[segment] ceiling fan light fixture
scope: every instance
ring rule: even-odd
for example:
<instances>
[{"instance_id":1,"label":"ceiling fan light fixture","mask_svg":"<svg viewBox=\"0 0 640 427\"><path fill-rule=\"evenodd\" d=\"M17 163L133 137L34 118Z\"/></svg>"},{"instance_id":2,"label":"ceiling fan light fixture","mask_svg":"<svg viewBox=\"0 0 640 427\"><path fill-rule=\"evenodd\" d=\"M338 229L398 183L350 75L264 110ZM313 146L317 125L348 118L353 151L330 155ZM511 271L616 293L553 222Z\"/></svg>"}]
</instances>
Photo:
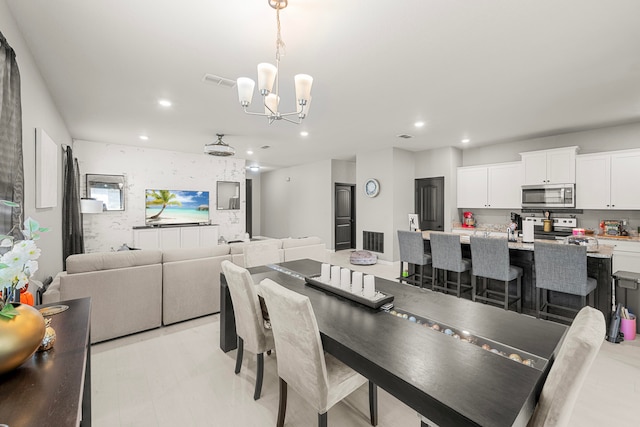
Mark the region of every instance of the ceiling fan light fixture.
<instances>
[{"instance_id":1,"label":"ceiling fan light fixture","mask_svg":"<svg viewBox=\"0 0 640 427\"><path fill-rule=\"evenodd\" d=\"M218 156L231 156L235 155L235 149L222 141L223 134L216 134L218 138L215 143L206 144L204 147L204 153L209 155Z\"/></svg>"}]
</instances>

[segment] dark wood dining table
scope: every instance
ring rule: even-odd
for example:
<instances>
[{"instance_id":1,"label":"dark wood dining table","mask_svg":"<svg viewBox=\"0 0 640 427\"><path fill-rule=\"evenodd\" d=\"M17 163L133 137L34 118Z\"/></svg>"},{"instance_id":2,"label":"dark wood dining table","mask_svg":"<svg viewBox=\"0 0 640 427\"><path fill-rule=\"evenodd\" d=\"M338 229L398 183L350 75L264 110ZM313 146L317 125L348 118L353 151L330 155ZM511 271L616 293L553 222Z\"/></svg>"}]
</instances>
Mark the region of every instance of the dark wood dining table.
<instances>
[{"instance_id":1,"label":"dark wood dining table","mask_svg":"<svg viewBox=\"0 0 640 427\"><path fill-rule=\"evenodd\" d=\"M309 297L318 322L324 349L438 426L525 426L532 414L546 377L567 330L566 326L495 307L376 277L376 290L394 296L394 313L369 308L306 284L303 277L320 275L321 263L310 260L300 260L249 269L256 284L265 278L269 278L286 287ZM235 349L237 340L233 308L225 278L221 275L220 347L225 352ZM473 343L442 333L447 327L475 338ZM514 353L535 361L534 368L504 356ZM480 343L487 343L495 350L500 349L502 355L482 348ZM440 332L426 326L434 322L442 326Z\"/></svg>"}]
</instances>

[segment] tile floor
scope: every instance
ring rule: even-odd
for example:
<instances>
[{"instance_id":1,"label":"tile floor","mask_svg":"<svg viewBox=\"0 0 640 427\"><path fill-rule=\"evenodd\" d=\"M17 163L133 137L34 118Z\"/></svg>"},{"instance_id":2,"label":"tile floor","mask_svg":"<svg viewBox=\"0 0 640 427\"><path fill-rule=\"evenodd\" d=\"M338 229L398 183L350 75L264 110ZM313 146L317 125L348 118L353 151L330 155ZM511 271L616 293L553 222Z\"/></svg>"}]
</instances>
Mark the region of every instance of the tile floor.
<instances>
[{"instance_id":1,"label":"tile floor","mask_svg":"<svg viewBox=\"0 0 640 427\"><path fill-rule=\"evenodd\" d=\"M235 350L226 354L219 349L219 315L213 315L92 346L92 394L93 426L98 427L131 426L274 426L277 414L278 390L275 356L266 356L264 383L261 400L253 401L256 366L255 358L246 352L241 374L234 376ZM572 415L571 426L639 425L640 415L640 339L615 345L605 341L584 384ZM364 386L329 411L329 426L368 426L368 389ZM379 427L418 427L419 420L415 412L382 390L379 390ZM315 411L290 389L285 426L315 426L317 421ZM361 271L391 279L398 275L399 265L378 263L374 266L362 266ZM349 250L332 254L332 264L348 266Z\"/></svg>"}]
</instances>

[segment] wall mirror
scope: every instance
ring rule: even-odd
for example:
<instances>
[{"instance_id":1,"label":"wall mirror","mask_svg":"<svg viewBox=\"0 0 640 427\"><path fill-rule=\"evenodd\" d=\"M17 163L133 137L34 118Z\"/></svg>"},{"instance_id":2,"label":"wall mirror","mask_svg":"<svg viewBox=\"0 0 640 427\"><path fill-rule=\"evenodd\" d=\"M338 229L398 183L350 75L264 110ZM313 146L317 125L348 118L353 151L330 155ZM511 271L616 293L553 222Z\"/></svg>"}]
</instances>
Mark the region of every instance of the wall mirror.
<instances>
[{"instance_id":1,"label":"wall mirror","mask_svg":"<svg viewBox=\"0 0 640 427\"><path fill-rule=\"evenodd\" d=\"M240 209L240 182L217 181L217 210L235 210Z\"/></svg>"},{"instance_id":2,"label":"wall mirror","mask_svg":"<svg viewBox=\"0 0 640 427\"><path fill-rule=\"evenodd\" d=\"M87 197L102 201L104 206L104 211L124 211L124 193L125 179L124 175L113 175L91 174L86 174L86 189Z\"/></svg>"}]
</instances>

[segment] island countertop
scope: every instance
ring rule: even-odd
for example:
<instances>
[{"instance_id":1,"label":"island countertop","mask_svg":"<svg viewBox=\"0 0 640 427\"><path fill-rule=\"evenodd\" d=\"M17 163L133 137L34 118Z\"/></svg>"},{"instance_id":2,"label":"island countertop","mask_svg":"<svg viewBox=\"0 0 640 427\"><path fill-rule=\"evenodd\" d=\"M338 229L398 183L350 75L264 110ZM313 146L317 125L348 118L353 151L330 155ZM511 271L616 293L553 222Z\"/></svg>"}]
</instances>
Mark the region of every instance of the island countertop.
<instances>
[{"instance_id":1,"label":"island countertop","mask_svg":"<svg viewBox=\"0 0 640 427\"><path fill-rule=\"evenodd\" d=\"M587 257L598 258L612 258L614 247L608 244L604 244L599 240L598 250L594 252L587 252ZM508 243L510 249L529 251L533 251L534 247L534 243L523 243L521 238L518 238L518 241ZM473 229L454 229L453 232L460 235L461 243L465 244L469 244L469 237L474 234L477 230ZM534 242L539 241L547 243L552 243L563 244L562 240L543 240L535 239ZM423 239L430 240L430 231L422 231ZM487 236L493 238L499 238L506 239L506 233L501 233L501 237L494 234ZM483 232L479 232L478 235L482 236Z\"/></svg>"}]
</instances>

